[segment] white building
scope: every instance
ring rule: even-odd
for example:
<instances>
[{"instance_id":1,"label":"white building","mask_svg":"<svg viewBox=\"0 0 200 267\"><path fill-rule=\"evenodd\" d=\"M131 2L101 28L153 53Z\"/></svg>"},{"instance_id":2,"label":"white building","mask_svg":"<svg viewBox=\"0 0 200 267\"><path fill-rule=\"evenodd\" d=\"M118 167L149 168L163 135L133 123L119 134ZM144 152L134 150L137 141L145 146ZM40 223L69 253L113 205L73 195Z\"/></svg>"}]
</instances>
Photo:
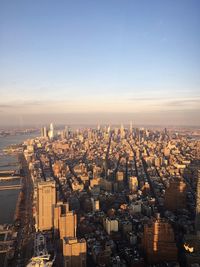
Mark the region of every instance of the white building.
<instances>
[{"instance_id":1,"label":"white building","mask_svg":"<svg viewBox=\"0 0 200 267\"><path fill-rule=\"evenodd\" d=\"M106 232L109 234L112 232L118 232L118 228L119 224L117 219L114 219L106 218L104 227L105 227Z\"/></svg>"}]
</instances>

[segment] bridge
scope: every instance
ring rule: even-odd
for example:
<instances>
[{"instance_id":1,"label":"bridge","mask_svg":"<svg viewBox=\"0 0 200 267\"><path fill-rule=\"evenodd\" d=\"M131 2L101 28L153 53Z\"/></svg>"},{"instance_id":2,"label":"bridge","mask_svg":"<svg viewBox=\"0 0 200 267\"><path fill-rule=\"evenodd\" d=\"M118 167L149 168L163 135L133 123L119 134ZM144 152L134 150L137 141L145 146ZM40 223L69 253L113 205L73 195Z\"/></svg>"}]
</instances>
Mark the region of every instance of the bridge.
<instances>
[{"instance_id":1,"label":"bridge","mask_svg":"<svg viewBox=\"0 0 200 267\"><path fill-rule=\"evenodd\" d=\"M0 175L0 181L6 180L10 180L19 179L22 177L18 175L16 176L5 176L1 177Z\"/></svg>"},{"instance_id":2,"label":"bridge","mask_svg":"<svg viewBox=\"0 0 200 267\"><path fill-rule=\"evenodd\" d=\"M8 190L21 189L22 187L22 185L9 185L5 186L0 186L0 191L4 190Z\"/></svg>"}]
</instances>

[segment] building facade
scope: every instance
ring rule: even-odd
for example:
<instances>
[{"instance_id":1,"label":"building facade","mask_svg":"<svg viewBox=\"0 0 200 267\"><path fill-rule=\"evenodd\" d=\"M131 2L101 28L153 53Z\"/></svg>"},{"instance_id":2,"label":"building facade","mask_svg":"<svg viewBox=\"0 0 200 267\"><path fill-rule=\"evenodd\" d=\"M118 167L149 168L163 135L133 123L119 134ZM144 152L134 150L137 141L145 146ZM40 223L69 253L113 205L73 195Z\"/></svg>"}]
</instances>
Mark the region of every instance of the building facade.
<instances>
[{"instance_id":1,"label":"building facade","mask_svg":"<svg viewBox=\"0 0 200 267\"><path fill-rule=\"evenodd\" d=\"M55 182L53 181L46 181L44 182L39 182L37 186L37 198L38 196L37 205L37 229L41 231L46 230L50 230L53 226L53 206L55 205L56 201L56 191Z\"/></svg>"},{"instance_id":2,"label":"building facade","mask_svg":"<svg viewBox=\"0 0 200 267\"><path fill-rule=\"evenodd\" d=\"M59 225L60 239L63 239L65 237L76 237L77 222L77 218L76 214L72 211L68 211L68 212L61 214L59 220Z\"/></svg>"},{"instance_id":3,"label":"building facade","mask_svg":"<svg viewBox=\"0 0 200 267\"><path fill-rule=\"evenodd\" d=\"M195 224L196 232L200 237L200 170L198 170L197 186L196 193L196 215Z\"/></svg>"},{"instance_id":4,"label":"building facade","mask_svg":"<svg viewBox=\"0 0 200 267\"><path fill-rule=\"evenodd\" d=\"M171 226L166 220L162 219L158 216L157 215L157 219L152 220L150 224L146 224L144 227L143 246L149 263L159 263L165 261L176 261L177 259L177 248L175 242L174 234L173 230Z\"/></svg>"},{"instance_id":5,"label":"building facade","mask_svg":"<svg viewBox=\"0 0 200 267\"><path fill-rule=\"evenodd\" d=\"M176 178L172 180L171 179L169 187L166 190L164 200L165 205L166 209L173 211L175 211L179 209L183 209L186 208L186 183L178 178Z\"/></svg>"},{"instance_id":6,"label":"building facade","mask_svg":"<svg viewBox=\"0 0 200 267\"><path fill-rule=\"evenodd\" d=\"M63 253L64 267L86 267L86 256L87 248L85 239L79 239L71 237L72 238L66 238L66 236L63 240Z\"/></svg>"}]
</instances>

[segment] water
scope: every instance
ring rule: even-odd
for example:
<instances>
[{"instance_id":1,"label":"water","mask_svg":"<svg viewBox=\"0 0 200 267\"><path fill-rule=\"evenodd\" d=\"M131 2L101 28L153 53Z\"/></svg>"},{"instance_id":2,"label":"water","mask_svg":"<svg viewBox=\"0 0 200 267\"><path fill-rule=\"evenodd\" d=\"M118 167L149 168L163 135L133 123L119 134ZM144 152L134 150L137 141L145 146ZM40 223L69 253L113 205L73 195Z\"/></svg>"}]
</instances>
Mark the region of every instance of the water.
<instances>
[{"instance_id":1,"label":"water","mask_svg":"<svg viewBox=\"0 0 200 267\"><path fill-rule=\"evenodd\" d=\"M16 179L12 180L6 180L8 181L2 180L4 181L0 180L0 186L4 186L19 185L20 183L20 179Z\"/></svg>"},{"instance_id":2,"label":"water","mask_svg":"<svg viewBox=\"0 0 200 267\"><path fill-rule=\"evenodd\" d=\"M0 191L0 224L11 223L13 222L16 205L16 204L20 190L16 189L14 190L8 190Z\"/></svg>"},{"instance_id":3,"label":"water","mask_svg":"<svg viewBox=\"0 0 200 267\"><path fill-rule=\"evenodd\" d=\"M8 170L13 169L13 170L17 169L16 162L17 164L17 159L15 155L7 155L3 154L3 149L11 145L15 144L19 144L28 139L34 138L38 135L34 133L35 134L28 134L18 135L12 136L0 137L0 170ZM13 164L12 163L15 165L11 166L6 166L6 167L3 165Z\"/></svg>"},{"instance_id":4,"label":"water","mask_svg":"<svg viewBox=\"0 0 200 267\"><path fill-rule=\"evenodd\" d=\"M18 167L17 157L14 155L7 155L3 154L3 149L13 144L19 144L28 139L34 138L38 135L34 133L35 134L27 134L12 136L0 137L0 170L16 170ZM8 223L12 223L13 221L16 204L20 190L18 189L14 189L16 190L8 190L0 191L0 224ZM0 182L0 185L15 185L20 183L20 179L17 180ZM9 166L4 166L6 165L11 165Z\"/></svg>"}]
</instances>

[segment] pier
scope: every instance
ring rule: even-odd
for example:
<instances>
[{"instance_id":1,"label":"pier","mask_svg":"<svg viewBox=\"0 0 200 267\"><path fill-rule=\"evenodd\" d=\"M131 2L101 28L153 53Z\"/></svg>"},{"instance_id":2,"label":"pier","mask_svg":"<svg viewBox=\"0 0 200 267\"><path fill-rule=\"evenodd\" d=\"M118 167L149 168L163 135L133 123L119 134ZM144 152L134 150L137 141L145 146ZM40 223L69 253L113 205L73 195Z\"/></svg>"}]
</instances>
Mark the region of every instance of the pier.
<instances>
[{"instance_id":1,"label":"pier","mask_svg":"<svg viewBox=\"0 0 200 267\"><path fill-rule=\"evenodd\" d=\"M0 186L0 191L5 190L10 190L21 189L22 187L22 185L9 185L5 186Z\"/></svg>"},{"instance_id":2,"label":"pier","mask_svg":"<svg viewBox=\"0 0 200 267\"><path fill-rule=\"evenodd\" d=\"M16 176L8 176L0 177L0 181L6 181L11 180L20 179L22 178L18 175Z\"/></svg>"},{"instance_id":3,"label":"pier","mask_svg":"<svg viewBox=\"0 0 200 267\"><path fill-rule=\"evenodd\" d=\"M18 179L21 179L21 177L18 172L17 172L13 170L0 170L0 182L3 181L10 181ZM1 183L0 186L1 188Z\"/></svg>"},{"instance_id":4,"label":"pier","mask_svg":"<svg viewBox=\"0 0 200 267\"><path fill-rule=\"evenodd\" d=\"M0 170L0 176L9 175L14 175L15 173L15 171L13 170ZM0 165L0 167L1 167L1 166Z\"/></svg>"}]
</instances>

